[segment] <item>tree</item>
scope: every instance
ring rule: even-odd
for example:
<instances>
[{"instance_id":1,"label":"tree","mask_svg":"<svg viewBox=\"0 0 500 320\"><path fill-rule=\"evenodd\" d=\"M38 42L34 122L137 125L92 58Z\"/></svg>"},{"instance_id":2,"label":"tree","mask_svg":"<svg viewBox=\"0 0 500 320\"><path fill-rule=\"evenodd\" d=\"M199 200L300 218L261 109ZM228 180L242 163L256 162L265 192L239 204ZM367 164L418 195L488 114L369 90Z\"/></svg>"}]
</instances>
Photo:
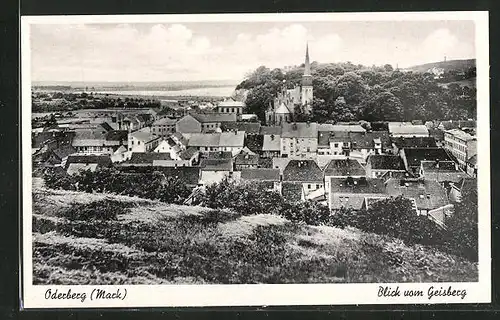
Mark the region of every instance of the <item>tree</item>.
<instances>
[{"instance_id":1,"label":"tree","mask_svg":"<svg viewBox=\"0 0 500 320\"><path fill-rule=\"evenodd\" d=\"M465 257L473 261L477 261L478 257L478 213L477 192L477 188L473 188L462 193L462 202L455 205L455 213L445 220L446 227L445 244L451 252Z\"/></svg>"}]
</instances>

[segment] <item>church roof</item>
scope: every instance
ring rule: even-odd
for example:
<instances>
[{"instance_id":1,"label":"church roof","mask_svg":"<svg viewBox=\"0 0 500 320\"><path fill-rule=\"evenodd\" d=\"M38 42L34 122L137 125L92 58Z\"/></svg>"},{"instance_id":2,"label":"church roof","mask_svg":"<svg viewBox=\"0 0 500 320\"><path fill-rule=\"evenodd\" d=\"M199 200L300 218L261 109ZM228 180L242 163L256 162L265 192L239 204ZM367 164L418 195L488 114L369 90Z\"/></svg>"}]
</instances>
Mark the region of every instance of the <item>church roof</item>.
<instances>
[{"instance_id":1,"label":"church roof","mask_svg":"<svg viewBox=\"0 0 500 320\"><path fill-rule=\"evenodd\" d=\"M288 107L282 102L279 106L275 111L275 113L280 114L287 114L291 113Z\"/></svg>"}]
</instances>

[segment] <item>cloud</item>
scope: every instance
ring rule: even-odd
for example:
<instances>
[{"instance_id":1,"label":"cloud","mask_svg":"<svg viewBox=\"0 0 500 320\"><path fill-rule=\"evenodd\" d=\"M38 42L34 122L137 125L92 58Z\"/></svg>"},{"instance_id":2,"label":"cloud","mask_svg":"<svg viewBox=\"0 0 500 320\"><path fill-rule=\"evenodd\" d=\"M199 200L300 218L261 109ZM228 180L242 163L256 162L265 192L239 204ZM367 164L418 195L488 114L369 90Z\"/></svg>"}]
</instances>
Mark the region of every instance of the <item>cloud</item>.
<instances>
[{"instance_id":1,"label":"cloud","mask_svg":"<svg viewBox=\"0 0 500 320\"><path fill-rule=\"evenodd\" d=\"M280 67L286 65L297 65L303 62L306 42L308 41L312 60L329 61L338 53L343 41L337 34L333 33L316 36L301 24L293 24L280 28L272 28L259 34L240 33L223 45L211 41L218 40L207 35L194 34L188 26L181 24L156 24L143 29L135 25L90 25L74 25L36 25L32 27L32 76L34 80L77 80L120 81L124 80L137 81L195 80L208 79L239 79L248 71L260 65L271 67Z\"/></svg>"}]
</instances>

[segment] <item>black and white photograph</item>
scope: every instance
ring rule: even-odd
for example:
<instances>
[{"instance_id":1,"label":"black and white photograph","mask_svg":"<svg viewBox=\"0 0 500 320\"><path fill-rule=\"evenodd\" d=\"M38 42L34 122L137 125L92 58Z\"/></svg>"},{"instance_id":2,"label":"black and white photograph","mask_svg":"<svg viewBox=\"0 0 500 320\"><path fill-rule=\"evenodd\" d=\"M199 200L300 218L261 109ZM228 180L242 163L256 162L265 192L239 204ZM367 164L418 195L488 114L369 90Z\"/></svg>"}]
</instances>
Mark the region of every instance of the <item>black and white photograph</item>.
<instances>
[{"instance_id":1,"label":"black and white photograph","mask_svg":"<svg viewBox=\"0 0 500 320\"><path fill-rule=\"evenodd\" d=\"M23 202L23 270L24 302L27 307L184 306L433 303L490 302L489 106L488 93L488 16L485 12L438 13L161 15L127 16L22 17Z\"/></svg>"}]
</instances>

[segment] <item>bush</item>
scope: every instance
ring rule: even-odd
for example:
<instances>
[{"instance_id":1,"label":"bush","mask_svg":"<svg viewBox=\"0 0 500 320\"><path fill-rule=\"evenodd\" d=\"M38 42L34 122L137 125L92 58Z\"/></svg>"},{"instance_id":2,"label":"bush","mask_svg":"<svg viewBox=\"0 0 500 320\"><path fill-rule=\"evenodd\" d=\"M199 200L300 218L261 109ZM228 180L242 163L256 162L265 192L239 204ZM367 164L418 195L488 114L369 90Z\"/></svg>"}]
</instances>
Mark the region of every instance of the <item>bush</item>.
<instances>
[{"instance_id":1,"label":"bush","mask_svg":"<svg viewBox=\"0 0 500 320\"><path fill-rule=\"evenodd\" d=\"M375 202L370 208L357 211L351 211L345 210L337 213L333 221L341 226L352 226L360 229L364 231L395 237L400 239L407 243L412 244L416 243L423 244L439 244L441 232L435 224L426 217L417 215L412 206L412 203L407 198L399 197L386 199Z\"/></svg>"},{"instance_id":2,"label":"bush","mask_svg":"<svg viewBox=\"0 0 500 320\"><path fill-rule=\"evenodd\" d=\"M74 204L68 209L62 212L62 216L63 216L70 220L81 220L85 221L100 220L116 220L118 215L127 213L128 204L121 202L115 200L105 199L103 200L95 201L88 204L82 204L80 203Z\"/></svg>"},{"instance_id":3,"label":"bush","mask_svg":"<svg viewBox=\"0 0 500 320\"><path fill-rule=\"evenodd\" d=\"M173 177L164 177L164 175L155 171L147 171L139 173L133 173L121 172L113 168L100 168L95 171L85 170L73 175L69 175L53 170L47 170L44 175L44 179L47 187L58 189L83 191L88 193L97 192L107 192L132 196L136 196L148 199L157 200L168 203L182 204L187 197L191 194L191 189L186 186L180 179Z\"/></svg>"}]
</instances>

